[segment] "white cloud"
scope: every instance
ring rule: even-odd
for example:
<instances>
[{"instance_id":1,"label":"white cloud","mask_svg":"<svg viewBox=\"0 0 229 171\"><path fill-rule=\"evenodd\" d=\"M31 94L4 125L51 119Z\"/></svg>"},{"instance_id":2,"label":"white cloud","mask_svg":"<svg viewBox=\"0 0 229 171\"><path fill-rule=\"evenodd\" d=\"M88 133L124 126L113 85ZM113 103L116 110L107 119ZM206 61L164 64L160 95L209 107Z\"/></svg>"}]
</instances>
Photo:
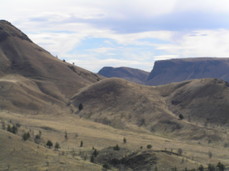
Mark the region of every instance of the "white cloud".
<instances>
[{"instance_id":1,"label":"white cloud","mask_svg":"<svg viewBox=\"0 0 229 171\"><path fill-rule=\"evenodd\" d=\"M111 55L114 53L110 53L116 49L112 48L106 47L101 47L99 48L93 48L88 50L93 53L106 54Z\"/></svg>"},{"instance_id":2,"label":"white cloud","mask_svg":"<svg viewBox=\"0 0 229 171\"><path fill-rule=\"evenodd\" d=\"M53 33L49 33L47 34L31 34L30 37L33 40L35 40L35 42L49 51L54 55L62 56L72 50L76 45L80 43L81 39L83 39L84 38L77 34Z\"/></svg>"},{"instance_id":3,"label":"white cloud","mask_svg":"<svg viewBox=\"0 0 229 171\"><path fill-rule=\"evenodd\" d=\"M157 55L159 56L155 56L154 59L157 60L165 60L174 58L178 58L178 56L176 55Z\"/></svg>"},{"instance_id":4,"label":"white cloud","mask_svg":"<svg viewBox=\"0 0 229 171\"><path fill-rule=\"evenodd\" d=\"M151 71L153 64L153 63L139 61L133 60L128 60L124 58L122 59L109 58L105 59L99 59L96 57L91 56L93 55L78 55L83 59L76 60L78 59L73 59L68 61L71 63L73 63L73 62L78 66L82 67L91 71L98 72L102 67L107 66L119 67L122 66L130 67L142 69L146 71Z\"/></svg>"},{"instance_id":5,"label":"white cloud","mask_svg":"<svg viewBox=\"0 0 229 171\"><path fill-rule=\"evenodd\" d=\"M129 44L135 45L133 44L138 45L142 44L142 42L138 40L145 39L150 39L150 38L154 39L158 39L166 41L170 41L172 37L172 32L168 31L150 31L148 32L132 33L126 34L110 33L104 34L100 36L109 37L111 39L112 39L121 44L126 45L131 45Z\"/></svg>"},{"instance_id":6,"label":"white cloud","mask_svg":"<svg viewBox=\"0 0 229 171\"><path fill-rule=\"evenodd\" d=\"M112 6L108 4L105 6L114 12L115 16L117 12L121 13L124 19L125 18L134 18L139 17L137 18L146 17L152 17L160 15L166 14L173 11L175 3L178 0L159 0L161 1L155 0L127 0L123 1L119 0L116 0L116 5L112 4Z\"/></svg>"},{"instance_id":7,"label":"white cloud","mask_svg":"<svg viewBox=\"0 0 229 171\"><path fill-rule=\"evenodd\" d=\"M189 1L185 0L178 0L176 3L175 7L177 7L173 10L185 11L189 11L193 10L197 11L198 10L208 12L213 12L228 13L229 11L229 1L227 0L193 0Z\"/></svg>"},{"instance_id":8,"label":"white cloud","mask_svg":"<svg viewBox=\"0 0 229 171\"><path fill-rule=\"evenodd\" d=\"M223 0L218 1L214 0L133 0L98 0L94 1L90 0L51 0L47 1L35 0L2 0L0 13L3 18L8 20L14 24L27 34L34 41L55 55L62 57L68 57L69 61L73 61L77 64L85 68L95 71L106 65L135 67L151 71L154 60L165 59L177 57L191 57L214 56L227 57L229 53L229 22L225 22L229 13L229 0ZM91 39L102 38L107 40L106 46L102 45L98 47L91 47L84 51L84 54L79 53L73 56L69 52L78 47L87 38ZM199 15L198 11L207 14L201 21L196 18L186 19L186 15L190 17L192 13ZM208 13L211 18L203 22L208 17ZM133 46L140 47L134 50ZM74 59L76 55L81 58ZM179 20L175 19L180 16ZM176 15L183 14L184 16ZM159 18L162 17L162 22Z\"/></svg>"},{"instance_id":9,"label":"white cloud","mask_svg":"<svg viewBox=\"0 0 229 171\"><path fill-rule=\"evenodd\" d=\"M187 33L181 36L179 40L176 40L176 43L167 44L161 45L157 45L157 49L162 50L163 50L169 54L175 55L178 57L228 57L229 55L229 30L220 29L218 30L198 30L191 33Z\"/></svg>"}]
</instances>

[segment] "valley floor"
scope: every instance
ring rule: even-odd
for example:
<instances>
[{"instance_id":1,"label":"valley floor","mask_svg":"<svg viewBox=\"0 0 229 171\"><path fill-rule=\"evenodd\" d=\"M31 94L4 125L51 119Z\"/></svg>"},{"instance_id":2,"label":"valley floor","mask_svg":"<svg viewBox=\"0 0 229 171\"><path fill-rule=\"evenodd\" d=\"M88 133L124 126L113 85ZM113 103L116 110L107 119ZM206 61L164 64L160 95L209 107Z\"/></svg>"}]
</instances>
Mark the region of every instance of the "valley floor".
<instances>
[{"instance_id":1,"label":"valley floor","mask_svg":"<svg viewBox=\"0 0 229 171\"><path fill-rule=\"evenodd\" d=\"M0 156L0 170L30 170L28 169L37 170L102 170L102 163L101 165L90 162L91 159L89 153L92 149L101 150L108 147L113 147L117 145L121 148L129 149L129 151L141 153L141 151L151 150L157 156L157 163L152 167L156 167L160 170L169 170L176 167L179 170L186 168L197 168L202 164L205 168L210 163L216 165L219 161L228 167L229 165L229 147L225 147L221 145L213 144L208 144L196 141L178 140L171 138L167 138L162 135L154 135L143 128L140 128L133 125L129 125L129 129L123 130L90 121L80 118L76 115L65 114L55 115L31 115L11 113L2 111L0 115L1 126L0 131L0 147L1 151ZM50 140L54 145L57 141L60 146L60 149L56 150L45 147L48 140ZM17 134L13 134L7 131L7 125L19 125ZM22 141L22 135L27 132L31 133L28 141ZM33 142L37 134L41 136L39 144ZM147 148L147 145L152 145L152 149ZM126 143L122 142L125 137ZM4 124L5 130L2 129Z\"/></svg>"}]
</instances>

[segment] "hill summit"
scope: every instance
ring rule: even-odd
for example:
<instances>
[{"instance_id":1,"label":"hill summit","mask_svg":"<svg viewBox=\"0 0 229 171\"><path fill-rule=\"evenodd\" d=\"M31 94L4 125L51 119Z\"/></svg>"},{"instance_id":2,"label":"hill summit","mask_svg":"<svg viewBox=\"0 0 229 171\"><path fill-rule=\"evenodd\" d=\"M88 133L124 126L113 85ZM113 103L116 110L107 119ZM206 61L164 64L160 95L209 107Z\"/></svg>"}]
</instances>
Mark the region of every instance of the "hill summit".
<instances>
[{"instance_id":1,"label":"hill summit","mask_svg":"<svg viewBox=\"0 0 229 171\"><path fill-rule=\"evenodd\" d=\"M7 21L1 20L0 23L0 84L1 88L0 93L1 97L0 102L0 108L3 109L42 109L46 108L47 104L57 104L61 106L68 102L67 98L71 96L85 86L101 80L99 76L76 66L58 59L45 50L34 43L22 32Z\"/></svg>"}]
</instances>

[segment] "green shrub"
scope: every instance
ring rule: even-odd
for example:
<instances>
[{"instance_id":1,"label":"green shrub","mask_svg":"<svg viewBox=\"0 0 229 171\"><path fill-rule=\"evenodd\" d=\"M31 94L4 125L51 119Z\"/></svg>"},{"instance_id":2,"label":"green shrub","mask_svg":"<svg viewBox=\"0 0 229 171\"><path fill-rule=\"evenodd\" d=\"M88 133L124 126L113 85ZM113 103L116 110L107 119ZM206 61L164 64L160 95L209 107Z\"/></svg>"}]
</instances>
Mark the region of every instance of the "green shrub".
<instances>
[{"instance_id":1,"label":"green shrub","mask_svg":"<svg viewBox=\"0 0 229 171\"><path fill-rule=\"evenodd\" d=\"M58 142L56 142L54 147L56 150L60 149L60 146Z\"/></svg>"},{"instance_id":2,"label":"green shrub","mask_svg":"<svg viewBox=\"0 0 229 171\"><path fill-rule=\"evenodd\" d=\"M127 139L124 137L123 139L123 143L126 144L127 143Z\"/></svg>"},{"instance_id":3,"label":"green shrub","mask_svg":"<svg viewBox=\"0 0 229 171\"><path fill-rule=\"evenodd\" d=\"M220 162L218 162L217 167L219 170L220 171L224 171L225 170L225 166Z\"/></svg>"},{"instance_id":4,"label":"green shrub","mask_svg":"<svg viewBox=\"0 0 229 171\"><path fill-rule=\"evenodd\" d=\"M7 131L8 131L14 134L17 134L18 130L18 129L14 124L13 126L9 125L7 127Z\"/></svg>"},{"instance_id":5,"label":"green shrub","mask_svg":"<svg viewBox=\"0 0 229 171\"><path fill-rule=\"evenodd\" d=\"M179 119L182 120L184 119L184 116L181 114L179 114Z\"/></svg>"},{"instance_id":6,"label":"green shrub","mask_svg":"<svg viewBox=\"0 0 229 171\"><path fill-rule=\"evenodd\" d=\"M98 152L95 148L92 154L95 158L96 156L97 158Z\"/></svg>"},{"instance_id":7,"label":"green shrub","mask_svg":"<svg viewBox=\"0 0 229 171\"><path fill-rule=\"evenodd\" d=\"M151 143L150 145L149 143L146 147L148 148L146 149L151 149L152 147Z\"/></svg>"},{"instance_id":8,"label":"green shrub","mask_svg":"<svg viewBox=\"0 0 229 171\"><path fill-rule=\"evenodd\" d=\"M90 162L94 163L95 161L95 159L93 158L96 158L92 155L91 154Z\"/></svg>"},{"instance_id":9,"label":"green shrub","mask_svg":"<svg viewBox=\"0 0 229 171\"><path fill-rule=\"evenodd\" d=\"M28 131L26 134L25 132L22 136L22 139L25 141L29 139L30 137L30 133Z\"/></svg>"},{"instance_id":10,"label":"green shrub","mask_svg":"<svg viewBox=\"0 0 229 171\"><path fill-rule=\"evenodd\" d=\"M40 133L38 136L37 134L34 138L34 142L37 144L40 144L41 140L41 138Z\"/></svg>"},{"instance_id":11,"label":"green shrub","mask_svg":"<svg viewBox=\"0 0 229 171\"><path fill-rule=\"evenodd\" d=\"M208 171L215 171L215 166L211 164L208 164Z\"/></svg>"},{"instance_id":12,"label":"green shrub","mask_svg":"<svg viewBox=\"0 0 229 171\"><path fill-rule=\"evenodd\" d=\"M117 145L113 147L113 150L118 151L120 150L120 147Z\"/></svg>"},{"instance_id":13,"label":"green shrub","mask_svg":"<svg viewBox=\"0 0 229 171\"><path fill-rule=\"evenodd\" d=\"M83 147L83 141L80 142L80 147Z\"/></svg>"},{"instance_id":14,"label":"green shrub","mask_svg":"<svg viewBox=\"0 0 229 171\"><path fill-rule=\"evenodd\" d=\"M103 164L103 168L106 169L111 169L110 165L108 164Z\"/></svg>"},{"instance_id":15,"label":"green shrub","mask_svg":"<svg viewBox=\"0 0 229 171\"><path fill-rule=\"evenodd\" d=\"M83 108L83 104L81 102L78 107L78 108L80 112Z\"/></svg>"},{"instance_id":16,"label":"green shrub","mask_svg":"<svg viewBox=\"0 0 229 171\"><path fill-rule=\"evenodd\" d=\"M198 171L204 171L204 168L201 164L198 169Z\"/></svg>"}]
</instances>

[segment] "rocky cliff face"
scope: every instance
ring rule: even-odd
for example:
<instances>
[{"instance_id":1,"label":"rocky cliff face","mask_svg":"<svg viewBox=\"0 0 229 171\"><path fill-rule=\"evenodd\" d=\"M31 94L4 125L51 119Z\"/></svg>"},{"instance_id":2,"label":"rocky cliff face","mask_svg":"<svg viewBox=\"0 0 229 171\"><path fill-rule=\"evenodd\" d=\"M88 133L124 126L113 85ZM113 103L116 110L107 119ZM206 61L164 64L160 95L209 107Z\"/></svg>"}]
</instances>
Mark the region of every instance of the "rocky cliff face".
<instances>
[{"instance_id":1,"label":"rocky cliff face","mask_svg":"<svg viewBox=\"0 0 229 171\"><path fill-rule=\"evenodd\" d=\"M179 82L181 81L202 78L215 78L222 79L226 81L229 81L229 58L185 58L183 59L174 59L168 60L156 61L153 69L149 75L146 82L145 83L149 85L160 85L169 83L174 82Z\"/></svg>"}]
</instances>

